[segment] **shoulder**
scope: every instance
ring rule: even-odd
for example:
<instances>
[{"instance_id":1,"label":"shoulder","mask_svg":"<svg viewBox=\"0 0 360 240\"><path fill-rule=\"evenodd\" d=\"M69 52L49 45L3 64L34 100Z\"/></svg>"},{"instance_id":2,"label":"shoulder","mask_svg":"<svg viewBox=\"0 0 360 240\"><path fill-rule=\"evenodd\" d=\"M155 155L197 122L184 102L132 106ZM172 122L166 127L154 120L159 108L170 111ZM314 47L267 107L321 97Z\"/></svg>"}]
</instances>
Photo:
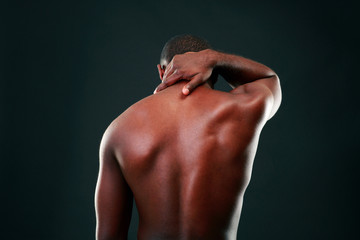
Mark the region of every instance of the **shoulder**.
<instances>
[{"instance_id":1,"label":"shoulder","mask_svg":"<svg viewBox=\"0 0 360 240\"><path fill-rule=\"evenodd\" d=\"M267 78L257 80L240 86L231 91L235 98L241 98L253 111L264 114L264 119L269 120L275 114L280 106L282 98L280 83L278 76L274 74L274 76Z\"/></svg>"},{"instance_id":2,"label":"shoulder","mask_svg":"<svg viewBox=\"0 0 360 240\"><path fill-rule=\"evenodd\" d=\"M261 126L267 121L270 109L269 107L271 98L265 97L266 91L258 94L249 94L244 91L240 91L237 88L237 92L216 92L216 104L213 105L214 114L223 119L236 119L236 121L249 127L254 126Z\"/></svg>"},{"instance_id":3,"label":"shoulder","mask_svg":"<svg viewBox=\"0 0 360 240\"><path fill-rule=\"evenodd\" d=\"M144 115L149 113L150 111L151 113L151 108L153 100L152 101L151 95L147 97L142 99L135 103L129 107L116 118L114 119L107 129L105 133L108 132L109 135L113 136L119 133L120 132L126 132L127 130L131 130L131 127L141 125L141 121L144 119Z\"/></svg>"},{"instance_id":4,"label":"shoulder","mask_svg":"<svg viewBox=\"0 0 360 240\"><path fill-rule=\"evenodd\" d=\"M141 147L140 144L143 143L147 135L151 134L151 129L149 129L147 124L145 124L147 119L150 118L151 112L151 99L145 98L132 105L128 108L116 118L110 124L105 131L102 138L100 146L100 151L111 151L116 157L119 160L128 155L136 151L136 149L140 150Z\"/></svg>"},{"instance_id":5,"label":"shoulder","mask_svg":"<svg viewBox=\"0 0 360 240\"><path fill-rule=\"evenodd\" d=\"M110 147L116 145L118 145L121 140L126 137L127 132L135 125L137 124L137 122L139 111L137 111L139 104L137 103L128 108L117 117L109 124L104 133L102 137L101 143L101 147L103 145L106 147Z\"/></svg>"},{"instance_id":6,"label":"shoulder","mask_svg":"<svg viewBox=\"0 0 360 240\"><path fill-rule=\"evenodd\" d=\"M126 111L120 115L112 121L103 134L101 141L99 150L99 154L100 160L104 160L112 158L117 160L116 161L121 164L121 155L122 149L126 149L126 146L125 146L128 133L126 125L129 124L125 122L130 122L132 121L127 121L125 116L129 114Z\"/></svg>"},{"instance_id":7,"label":"shoulder","mask_svg":"<svg viewBox=\"0 0 360 240\"><path fill-rule=\"evenodd\" d=\"M279 107L281 102L281 93L280 88L276 89L272 89L267 85L260 81L257 83L244 84L230 92L232 100L237 103L237 108L242 111L247 113L249 116L253 116L253 121L261 121L265 122L271 118L275 114Z\"/></svg>"}]
</instances>

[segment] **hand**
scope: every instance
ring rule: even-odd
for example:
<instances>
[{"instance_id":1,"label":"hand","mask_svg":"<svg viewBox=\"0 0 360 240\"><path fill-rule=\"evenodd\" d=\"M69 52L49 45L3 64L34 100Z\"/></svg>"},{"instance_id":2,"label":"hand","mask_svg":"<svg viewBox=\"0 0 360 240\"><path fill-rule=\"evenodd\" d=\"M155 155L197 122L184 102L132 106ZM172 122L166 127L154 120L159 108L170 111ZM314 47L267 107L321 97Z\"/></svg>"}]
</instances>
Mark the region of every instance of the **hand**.
<instances>
[{"instance_id":1,"label":"hand","mask_svg":"<svg viewBox=\"0 0 360 240\"><path fill-rule=\"evenodd\" d=\"M187 80L189 81L182 90L183 94L187 95L198 86L206 82L210 77L212 73L215 63L212 57L212 50L207 49L199 52L188 52L184 54L175 55L172 60L167 66L165 72L163 76L162 83L155 89L154 94L174 84L179 81L183 80Z\"/></svg>"}]
</instances>

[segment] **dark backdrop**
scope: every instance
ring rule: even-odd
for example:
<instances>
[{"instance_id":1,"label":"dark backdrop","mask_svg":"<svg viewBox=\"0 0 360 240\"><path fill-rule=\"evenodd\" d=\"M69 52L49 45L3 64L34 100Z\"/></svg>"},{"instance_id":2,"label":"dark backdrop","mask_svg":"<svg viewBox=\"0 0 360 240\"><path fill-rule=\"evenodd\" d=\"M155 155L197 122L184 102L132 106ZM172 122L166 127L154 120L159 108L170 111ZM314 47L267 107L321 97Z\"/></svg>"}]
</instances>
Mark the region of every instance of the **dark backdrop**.
<instances>
[{"instance_id":1,"label":"dark backdrop","mask_svg":"<svg viewBox=\"0 0 360 240\"><path fill-rule=\"evenodd\" d=\"M359 157L357 157L359 112L358 103L358 64L359 22L356 16L355 1L300 1L193 1L172 2L134 1L125 3L121 1L42 1L10 1L1 3L1 135L1 239L93 239L95 227L93 199L98 167L98 149L102 134L110 122L133 103L150 94L159 82L156 67L162 46L171 36L181 33L191 33L208 39L216 49L245 56L263 63L274 69L280 77L283 91L283 103L278 113L263 130L254 166L253 177L246 194L237 239L354 239L359 225L358 186ZM135 211L129 239L135 239L138 218Z\"/></svg>"}]
</instances>

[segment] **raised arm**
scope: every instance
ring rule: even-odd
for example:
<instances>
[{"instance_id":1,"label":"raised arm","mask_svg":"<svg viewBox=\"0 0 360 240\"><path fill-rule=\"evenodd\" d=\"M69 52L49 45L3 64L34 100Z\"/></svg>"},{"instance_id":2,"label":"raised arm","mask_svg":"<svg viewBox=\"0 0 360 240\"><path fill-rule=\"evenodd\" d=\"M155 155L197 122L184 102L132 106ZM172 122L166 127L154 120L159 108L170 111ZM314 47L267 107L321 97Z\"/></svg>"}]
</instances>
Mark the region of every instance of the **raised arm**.
<instances>
[{"instance_id":1,"label":"raised arm","mask_svg":"<svg viewBox=\"0 0 360 240\"><path fill-rule=\"evenodd\" d=\"M279 107L281 102L281 90L279 78L275 72L266 66L262 64L246 58L239 56L212 51L213 56L214 55L213 59L215 59L215 65L214 69L226 80L233 89L230 93L237 94L246 94L260 98L264 101L270 102L270 113L267 118L271 118L275 114Z\"/></svg>"},{"instance_id":2,"label":"raised arm","mask_svg":"<svg viewBox=\"0 0 360 240\"><path fill-rule=\"evenodd\" d=\"M99 173L95 196L95 204L97 224L96 229L96 240L120 240L127 239L128 230L131 218L133 198L132 193L125 180L119 165L112 151L111 144L111 137L109 137L109 131L106 131L102 140L100 148L100 164Z\"/></svg>"},{"instance_id":3,"label":"raised arm","mask_svg":"<svg viewBox=\"0 0 360 240\"><path fill-rule=\"evenodd\" d=\"M189 80L189 83L184 86L183 92L186 96L198 86L206 82L210 77L214 71L224 77L233 89L230 93L235 94L245 94L260 98L264 101L268 102L270 106L270 113L267 118L270 118L276 113L281 101L281 91L279 79L275 72L264 65L243 57L224 53L208 49L198 52L190 52L175 56L166 68L162 82L154 92L157 92L181 80Z\"/></svg>"}]
</instances>

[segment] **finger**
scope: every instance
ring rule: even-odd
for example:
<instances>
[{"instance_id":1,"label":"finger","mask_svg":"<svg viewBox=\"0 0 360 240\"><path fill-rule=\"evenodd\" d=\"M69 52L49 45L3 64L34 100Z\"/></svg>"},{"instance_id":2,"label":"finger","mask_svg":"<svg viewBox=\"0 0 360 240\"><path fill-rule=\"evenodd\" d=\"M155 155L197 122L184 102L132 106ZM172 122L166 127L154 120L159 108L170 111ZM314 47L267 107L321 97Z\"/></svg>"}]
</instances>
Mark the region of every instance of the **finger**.
<instances>
[{"instance_id":1,"label":"finger","mask_svg":"<svg viewBox=\"0 0 360 240\"><path fill-rule=\"evenodd\" d=\"M205 82L202 74L196 74L193 79L187 84L183 87L182 91L184 95L188 95L197 87Z\"/></svg>"},{"instance_id":2,"label":"finger","mask_svg":"<svg viewBox=\"0 0 360 240\"><path fill-rule=\"evenodd\" d=\"M158 85L155 90L154 93L155 94L166 88L166 85L165 87L163 83L162 83Z\"/></svg>"},{"instance_id":3,"label":"finger","mask_svg":"<svg viewBox=\"0 0 360 240\"><path fill-rule=\"evenodd\" d=\"M182 79L182 76L180 74L176 73L175 73L170 76L170 77L165 80L156 88L155 93L160 91L174 84L178 81Z\"/></svg>"},{"instance_id":4,"label":"finger","mask_svg":"<svg viewBox=\"0 0 360 240\"><path fill-rule=\"evenodd\" d=\"M166 88L166 85L165 88L163 83L161 83L155 88L154 93L155 94L162 90Z\"/></svg>"},{"instance_id":5,"label":"finger","mask_svg":"<svg viewBox=\"0 0 360 240\"><path fill-rule=\"evenodd\" d=\"M175 69L173 67L173 61L171 61L166 67L163 77L163 80L167 78L166 77L172 74Z\"/></svg>"},{"instance_id":6,"label":"finger","mask_svg":"<svg viewBox=\"0 0 360 240\"><path fill-rule=\"evenodd\" d=\"M168 86L172 85L177 82L177 81L181 79L185 79L185 77L181 71L175 70L170 76L169 74L165 80L163 77L163 83L164 83Z\"/></svg>"}]
</instances>

